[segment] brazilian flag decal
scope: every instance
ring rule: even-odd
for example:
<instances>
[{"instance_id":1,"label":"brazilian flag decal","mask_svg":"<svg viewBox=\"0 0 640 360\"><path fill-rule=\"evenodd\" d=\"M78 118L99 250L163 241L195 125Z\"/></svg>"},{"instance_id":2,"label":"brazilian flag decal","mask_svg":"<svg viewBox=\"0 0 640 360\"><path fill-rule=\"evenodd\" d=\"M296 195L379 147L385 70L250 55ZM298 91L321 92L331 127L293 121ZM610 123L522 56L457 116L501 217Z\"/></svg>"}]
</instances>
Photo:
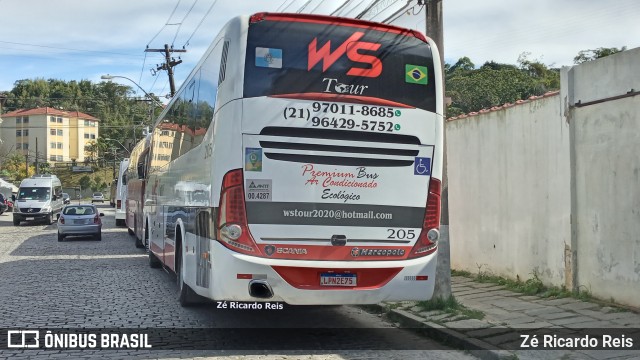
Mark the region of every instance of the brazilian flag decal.
<instances>
[{"instance_id":1,"label":"brazilian flag decal","mask_svg":"<svg viewBox=\"0 0 640 360\"><path fill-rule=\"evenodd\" d=\"M405 66L405 82L409 83L425 85L428 84L428 75L427 77L428 72L427 67L415 65L407 64Z\"/></svg>"}]
</instances>

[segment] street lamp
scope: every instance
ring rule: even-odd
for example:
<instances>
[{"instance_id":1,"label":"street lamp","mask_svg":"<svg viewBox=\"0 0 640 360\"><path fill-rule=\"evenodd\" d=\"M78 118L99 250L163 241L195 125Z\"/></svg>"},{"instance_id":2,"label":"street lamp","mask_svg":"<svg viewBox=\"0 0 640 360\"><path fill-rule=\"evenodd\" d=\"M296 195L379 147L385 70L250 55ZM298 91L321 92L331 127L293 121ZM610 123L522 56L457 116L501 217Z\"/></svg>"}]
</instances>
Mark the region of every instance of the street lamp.
<instances>
[{"instance_id":1,"label":"street lamp","mask_svg":"<svg viewBox=\"0 0 640 360\"><path fill-rule=\"evenodd\" d=\"M101 76L101 79L106 80L111 80L115 78L122 78L127 80L136 85L152 102L154 104L162 108L164 105L160 102L153 96L147 92L137 83L133 80L127 77L123 76L106 74ZM135 144L137 139L136 138L136 124L133 127L133 143ZM153 120L154 109L152 108L150 111L150 119ZM121 144L119 144L128 151L130 151ZM139 125L144 125L143 123Z\"/></svg>"},{"instance_id":2,"label":"street lamp","mask_svg":"<svg viewBox=\"0 0 640 360\"><path fill-rule=\"evenodd\" d=\"M137 83L133 80L127 77L123 76L106 74L101 76L101 79L106 80L111 80L115 78L122 78L127 80L133 83L134 84L148 97L156 104L161 107L164 105L161 103L154 97L147 92Z\"/></svg>"}]
</instances>

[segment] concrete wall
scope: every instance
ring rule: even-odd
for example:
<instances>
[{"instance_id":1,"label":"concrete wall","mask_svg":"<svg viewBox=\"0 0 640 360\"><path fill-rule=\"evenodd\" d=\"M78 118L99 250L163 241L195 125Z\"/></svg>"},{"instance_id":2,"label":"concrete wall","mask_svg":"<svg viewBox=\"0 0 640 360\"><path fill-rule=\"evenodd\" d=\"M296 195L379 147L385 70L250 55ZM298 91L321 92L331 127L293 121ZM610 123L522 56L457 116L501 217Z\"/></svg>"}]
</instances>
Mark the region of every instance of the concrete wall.
<instances>
[{"instance_id":1,"label":"concrete wall","mask_svg":"<svg viewBox=\"0 0 640 360\"><path fill-rule=\"evenodd\" d=\"M635 93L640 90L640 49L633 49L622 53L561 70L561 93L450 120L446 125L448 160L451 262L452 268L476 273L480 270L511 278L528 279L535 271L545 284L590 291L598 297L640 307L640 96Z\"/></svg>"},{"instance_id":2,"label":"concrete wall","mask_svg":"<svg viewBox=\"0 0 640 360\"><path fill-rule=\"evenodd\" d=\"M565 283L565 245L570 243L568 128L560 116L560 97L555 95L503 109L447 122L447 138L450 216L450 239L452 268L471 272L488 271L498 275L524 279L529 278L535 269L546 283Z\"/></svg>"},{"instance_id":3,"label":"concrete wall","mask_svg":"<svg viewBox=\"0 0 640 360\"><path fill-rule=\"evenodd\" d=\"M640 307L640 95L618 98L633 89L640 90L640 48L629 51L571 68L563 69L562 78L567 83L563 105L563 113L572 124L575 172L575 196L573 212L577 220L574 228L577 264L576 284L589 290L598 297ZM596 101L591 105L579 106Z\"/></svg>"}]
</instances>

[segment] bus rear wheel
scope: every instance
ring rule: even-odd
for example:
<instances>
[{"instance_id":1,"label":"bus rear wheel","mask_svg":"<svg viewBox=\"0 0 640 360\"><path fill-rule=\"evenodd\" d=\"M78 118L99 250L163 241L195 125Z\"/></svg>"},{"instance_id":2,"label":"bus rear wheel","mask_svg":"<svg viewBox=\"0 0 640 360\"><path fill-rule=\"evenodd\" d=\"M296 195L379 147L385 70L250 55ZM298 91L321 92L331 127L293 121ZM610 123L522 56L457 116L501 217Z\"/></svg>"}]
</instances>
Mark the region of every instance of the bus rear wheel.
<instances>
[{"instance_id":1,"label":"bus rear wheel","mask_svg":"<svg viewBox=\"0 0 640 360\"><path fill-rule=\"evenodd\" d=\"M194 292L184 281L182 271L182 266L183 260L182 256L181 243L177 242L176 264L175 269L176 270L177 284L179 288L179 292L178 301L182 307L189 307L199 303L203 302L204 298Z\"/></svg>"}]
</instances>

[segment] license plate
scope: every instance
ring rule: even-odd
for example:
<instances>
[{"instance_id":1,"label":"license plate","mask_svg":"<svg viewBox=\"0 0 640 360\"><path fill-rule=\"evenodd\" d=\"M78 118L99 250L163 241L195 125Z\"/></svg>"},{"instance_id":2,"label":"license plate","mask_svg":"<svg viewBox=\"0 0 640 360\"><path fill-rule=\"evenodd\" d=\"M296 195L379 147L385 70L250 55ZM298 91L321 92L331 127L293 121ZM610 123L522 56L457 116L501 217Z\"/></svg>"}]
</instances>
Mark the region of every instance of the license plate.
<instances>
[{"instance_id":1,"label":"license plate","mask_svg":"<svg viewBox=\"0 0 640 360\"><path fill-rule=\"evenodd\" d=\"M357 286L357 278L356 274L347 274L325 273L321 273L320 282L320 286L343 286L348 287Z\"/></svg>"},{"instance_id":2,"label":"license plate","mask_svg":"<svg viewBox=\"0 0 640 360\"><path fill-rule=\"evenodd\" d=\"M74 219L74 224L85 224L85 219L76 219L75 221Z\"/></svg>"},{"instance_id":3,"label":"license plate","mask_svg":"<svg viewBox=\"0 0 640 360\"><path fill-rule=\"evenodd\" d=\"M28 217L24 219L27 221L33 220L36 218L32 217Z\"/></svg>"}]
</instances>

